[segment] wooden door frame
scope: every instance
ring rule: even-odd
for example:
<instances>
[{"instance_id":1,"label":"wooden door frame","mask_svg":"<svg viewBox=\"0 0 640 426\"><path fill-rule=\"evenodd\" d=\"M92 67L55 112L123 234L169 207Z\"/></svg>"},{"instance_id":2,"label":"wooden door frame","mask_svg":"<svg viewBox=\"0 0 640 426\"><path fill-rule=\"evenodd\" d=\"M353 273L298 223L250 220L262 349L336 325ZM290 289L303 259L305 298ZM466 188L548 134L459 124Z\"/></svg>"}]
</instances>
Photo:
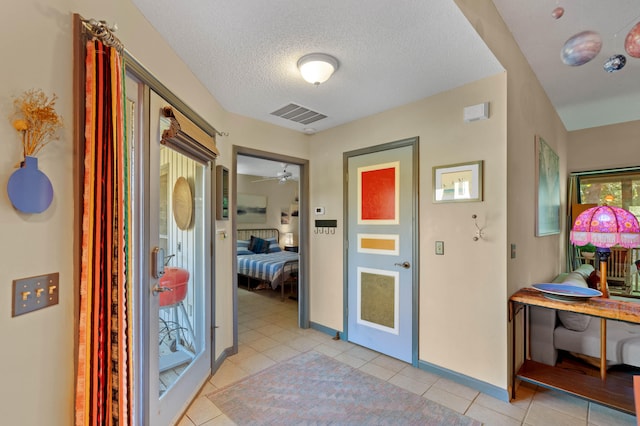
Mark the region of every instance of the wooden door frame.
<instances>
[{"instance_id":1,"label":"wooden door frame","mask_svg":"<svg viewBox=\"0 0 640 426\"><path fill-rule=\"evenodd\" d=\"M419 136L372 146L343 153L343 220L344 226L343 237L343 329L342 340L348 340L349 300L348 296L349 250L349 199L348 184L349 158L408 146L412 148L412 164L413 168L412 179L412 215L414 219L412 225L412 234L415 236L412 243L412 321L412 364L414 368L418 366L419 289Z\"/></svg>"}]
</instances>

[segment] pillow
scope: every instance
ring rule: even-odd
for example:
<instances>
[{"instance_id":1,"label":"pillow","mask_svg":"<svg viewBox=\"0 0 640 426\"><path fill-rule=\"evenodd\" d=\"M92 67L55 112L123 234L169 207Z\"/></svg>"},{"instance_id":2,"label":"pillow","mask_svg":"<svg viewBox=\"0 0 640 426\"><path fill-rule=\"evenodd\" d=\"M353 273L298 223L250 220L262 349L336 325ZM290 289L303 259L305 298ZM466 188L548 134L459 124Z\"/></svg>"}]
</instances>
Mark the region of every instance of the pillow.
<instances>
[{"instance_id":1,"label":"pillow","mask_svg":"<svg viewBox=\"0 0 640 426\"><path fill-rule=\"evenodd\" d=\"M587 315L572 312L562 311L558 311L558 317L563 326L567 329L580 332L586 330L590 323L591 317ZM567 275L561 284L563 284L587 288L587 284L581 273L575 272L575 271Z\"/></svg>"},{"instance_id":2,"label":"pillow","mask_svg":"<svg viewBox=\"0 0 640 426\"><path fill-rule=\"evenodd\" d=\"M573 271L573 273L575 273L579 274L586 280L589 276L594 270L594 266L590 264L584 264L580 266L580 267Z\"/></svg>"},{"instance_id":3,"label":"pillow","mask_svg":"<svg viewBox=\"0 0 640 426\"><path fill-rule=\"evenodd\" d=\"M585 277L579 273L574 271L570 273L562 280L561 284L564 284L571 285L584 288L588 287L587 282Z\"/></svg>"},{"instance_id":4,"label":"pillow","mask_svg":"<svg viewBox=\"0 0 640 426\"><path fill-rule=\"evenodd\" d=\"M273 253L282 251L282 250L276 238L274 237L272 238L268 238L266 239L268 246L268 253Z\"/></svg>"},{"instance_id":5,"label":"pillow","mask_svg":"<svg viewBox=\"0 0 640 426\"><path fill-rule=\"evenodd\" d=\"M248 250L252 251L254 253L259 254L264 253L268 253L269 245L267 241L261 238L252 235L248 246Z\"/></svg>"},{"instance_id":6,"label":"pillow","mask_svg":"<svg viewBox=\"0 0 640 426\"><path fill-rule=\"evenodd\" d=\"M237 243L237 255L245 255L254 254L253 252L248 249L249 244L249 240L238 240Z\"/></svg>"}]
</instances>

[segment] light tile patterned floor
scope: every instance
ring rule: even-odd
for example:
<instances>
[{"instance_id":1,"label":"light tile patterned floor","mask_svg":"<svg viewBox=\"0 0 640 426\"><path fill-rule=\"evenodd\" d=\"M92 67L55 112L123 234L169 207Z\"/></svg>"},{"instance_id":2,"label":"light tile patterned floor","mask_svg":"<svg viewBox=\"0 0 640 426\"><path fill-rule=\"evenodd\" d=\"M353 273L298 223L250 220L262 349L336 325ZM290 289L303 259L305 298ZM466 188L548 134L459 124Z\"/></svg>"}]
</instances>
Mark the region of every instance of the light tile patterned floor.
<instances>
[{"instance_id":1,"label":"light tile patterned floor","mask_svg":"<svg viewBox=\"0 0 640 426\"><path fill-rule=\"evenodd\" d=\"M333 340L330 336L315 330L304 330L297 327L297 302L290 300L280 302L279 293L270 291L250 292L238 289L239 353L227 359L194 400L177 426L198 426L231 425L235 424L204 395L285 360L302 352L312 349L332 357L353 367L434 401L482 422L486 425L520 425L541 426L560 425L593 426L636 425L636 418L611 409L560 393L524 384L519 388L517 400L507 403L437 375L417 369L405 363L347 342Z\"/></svg>"}]
</instances>

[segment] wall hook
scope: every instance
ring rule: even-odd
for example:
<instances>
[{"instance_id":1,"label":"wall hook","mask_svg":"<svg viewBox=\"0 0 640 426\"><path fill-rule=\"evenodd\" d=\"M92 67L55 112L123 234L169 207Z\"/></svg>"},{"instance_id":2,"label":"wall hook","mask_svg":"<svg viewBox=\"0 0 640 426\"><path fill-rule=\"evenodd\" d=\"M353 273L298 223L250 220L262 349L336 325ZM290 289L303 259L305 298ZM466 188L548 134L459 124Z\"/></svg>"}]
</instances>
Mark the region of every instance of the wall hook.
<instances>
[{"instance_id":1,"label":"wall hook","mask_svg":"<svg viewBox=\"0 0 640 426\"><path fill-rule=\"evenodd\" d=\"M474 222L476 229L475 236L473 237L473 241L477 241L484 238L484 227L482 228L478 226L477 219L477 215L473 213L472 218L473 220L474 218Z\"/></svg>"}]
</instances>

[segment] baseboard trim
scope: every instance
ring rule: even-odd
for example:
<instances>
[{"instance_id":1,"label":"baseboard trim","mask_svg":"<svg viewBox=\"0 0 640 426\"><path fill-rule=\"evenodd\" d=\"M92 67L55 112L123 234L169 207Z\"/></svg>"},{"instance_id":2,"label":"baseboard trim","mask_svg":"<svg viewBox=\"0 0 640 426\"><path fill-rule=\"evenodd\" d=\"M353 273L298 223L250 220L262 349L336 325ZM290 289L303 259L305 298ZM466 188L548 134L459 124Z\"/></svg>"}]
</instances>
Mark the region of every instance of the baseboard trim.
<instances>
[{"instance_id":1,"label":"baseboard trim","mask_svg":"<svg viewBox=\"0 0 640 426\"><path fill-rule=\"evenodd\" d=\"M213 367L211 375L213 376L222 365L225 360L230 356L234 354L233 350L235 349L233 347L229 347L222 351L222 352L220 356L214 362L212 367Z\"/></svg>"},{"instance_id":2,"label":"baseboard trim","mask_svg":"<svg viewBox=\"0 0 640 426\"><path fill-rule=\"evenodd\" d=\"M310 322L310 328L322 332L331 336L335 337L337 333L343 341L343 333L340 333L339 331L314 322Z\"/></svg>"},{"instance_id":3,"label":"baseboard trim","mask_svg":"<svg viewBox=\"0 0 640 426\"><path fill-rule=\"evenodd\" d=\"M510 402L509 390L500 388L496 386L479 380L430 363L420 360L418 362L418 368L422 370L437 374L455 382L477 390L483 393L505 402Z\"/></svg>"}]
</instances>

